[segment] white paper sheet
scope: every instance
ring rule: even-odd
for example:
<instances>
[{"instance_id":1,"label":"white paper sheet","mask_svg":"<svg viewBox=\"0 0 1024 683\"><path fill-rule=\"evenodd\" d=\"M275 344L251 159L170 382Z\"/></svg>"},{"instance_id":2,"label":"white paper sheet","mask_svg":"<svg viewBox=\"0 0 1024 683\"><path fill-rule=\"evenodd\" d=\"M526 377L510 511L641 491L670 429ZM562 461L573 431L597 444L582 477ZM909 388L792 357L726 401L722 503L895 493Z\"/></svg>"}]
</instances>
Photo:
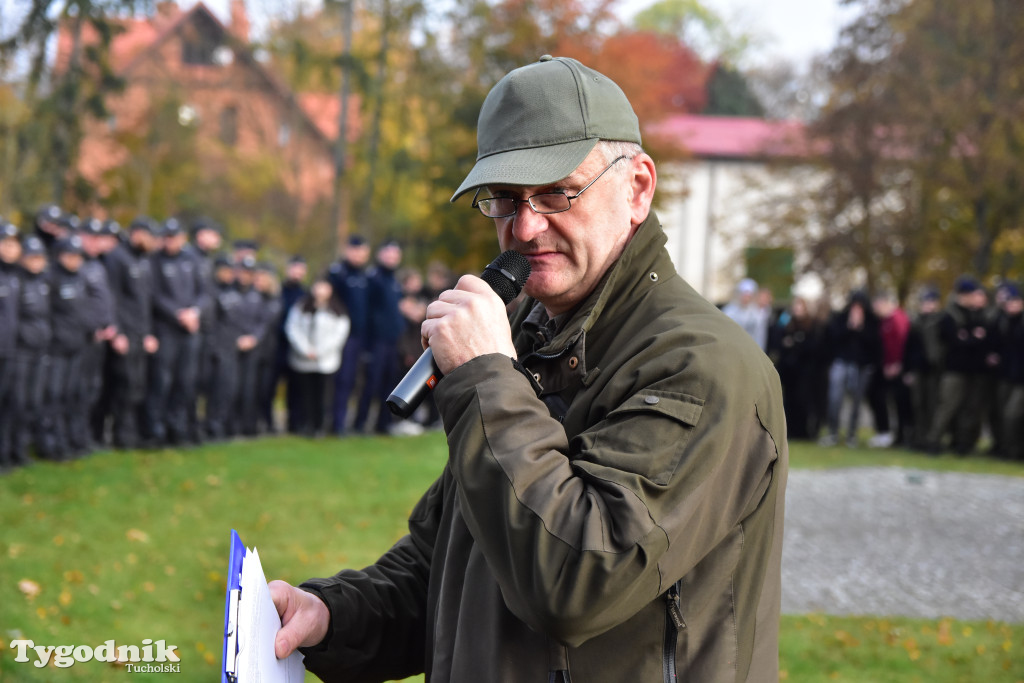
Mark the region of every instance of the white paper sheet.
<instances>
[{"instance_id":1,"label":"white paper sheet","mask_svg":"<svg viewBox=\"0 0 1024 683\"><path fill-rule=\"evenodd\" d=\"M303 683L305 675L305 669L302 663L303 657L297 650L284 660L277 660L274 649L275 638L282 625L272 599L257 551L251 548L243 559L240 583L241 593L239 604L238 630L239 648L237 664L238 683Z\"/></svg>"}]
</instances>

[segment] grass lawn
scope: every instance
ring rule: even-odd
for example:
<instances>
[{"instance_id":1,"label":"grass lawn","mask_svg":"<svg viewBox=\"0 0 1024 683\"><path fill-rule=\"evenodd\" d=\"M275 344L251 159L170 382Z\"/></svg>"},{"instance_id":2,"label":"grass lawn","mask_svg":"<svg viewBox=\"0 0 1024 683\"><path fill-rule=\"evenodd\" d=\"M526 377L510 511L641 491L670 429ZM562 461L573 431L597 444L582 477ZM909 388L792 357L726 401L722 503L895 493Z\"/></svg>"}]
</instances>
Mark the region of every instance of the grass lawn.
<instances>
[{"instance_id":1,"label":"grass lawn","mask_svg":"<svg viewBox=\"0 0 1024 683\"><path fill-rule=\"evenodd\" d=\"M108 452L67 464L38 463L0 478L0 681L97 681L152 680L168 674L130 674L112 665L90 662L59 670L15 662L9 643L21 637L46 645L120 643L140 644L145 637L179 646L182 681L217 680L220 663L224 581L230 528L237 529L246 545L258 547L267 576L294 582L370 563L405 532L405 518L423 491L441 470L447 452L442 434L403 439L309 440L279 438L206 447L192 451ZM794 681L1024 682L1024 625L868 617L860 618L802 615L783 618L781 676ZM793 466L804 468L893 464L910 467L1024 475L1024 467L982 459L928 458L907 453L833 449L794 443Z\"/></svg>"}]
</instances>

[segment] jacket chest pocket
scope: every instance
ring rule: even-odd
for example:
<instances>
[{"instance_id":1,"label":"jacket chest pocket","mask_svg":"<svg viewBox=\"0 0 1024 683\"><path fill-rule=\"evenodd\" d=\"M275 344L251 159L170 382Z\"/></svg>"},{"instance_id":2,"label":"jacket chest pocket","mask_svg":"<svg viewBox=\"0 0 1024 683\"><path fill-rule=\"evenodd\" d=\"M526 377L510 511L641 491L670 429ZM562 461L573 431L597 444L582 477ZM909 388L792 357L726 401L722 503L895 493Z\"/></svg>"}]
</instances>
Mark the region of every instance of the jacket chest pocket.
<instances>
[{"instance_id":1,"label":"jacket chest pocket","mask_svg":"<svg viewBox=\"0 0 1024 683\"><path fill-rule=\"evenodd\" d=\"M593 447L598 454L601 465L637 474L659 485L667 485L674 474L701 415L704 403L703 399L680 393L652 390L645 390L633 395L608 414L605 424L594 436Z\"/></svg>"}]
</instances>

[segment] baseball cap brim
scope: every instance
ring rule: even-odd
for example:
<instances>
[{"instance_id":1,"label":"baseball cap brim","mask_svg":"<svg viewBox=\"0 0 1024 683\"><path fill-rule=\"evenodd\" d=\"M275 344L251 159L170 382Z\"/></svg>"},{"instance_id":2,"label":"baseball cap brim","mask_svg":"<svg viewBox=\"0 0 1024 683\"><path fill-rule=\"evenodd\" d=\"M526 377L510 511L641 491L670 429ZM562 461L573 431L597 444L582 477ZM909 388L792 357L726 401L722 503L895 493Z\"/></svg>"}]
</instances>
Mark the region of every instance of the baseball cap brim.
<instances>
[{"instance_id":1,"label":"baseball cap brim","mask_svg":"<svg viewBox=\"0 0 1024 683\"><path fill-rule=\"evenodd\" d=\"M540 147L510 150L480 158L449 201L453 202L468 191L481 187L494 185L541 186L559 181L571 175L600 141L596 138Z\"/></svg>"}]
</instances>

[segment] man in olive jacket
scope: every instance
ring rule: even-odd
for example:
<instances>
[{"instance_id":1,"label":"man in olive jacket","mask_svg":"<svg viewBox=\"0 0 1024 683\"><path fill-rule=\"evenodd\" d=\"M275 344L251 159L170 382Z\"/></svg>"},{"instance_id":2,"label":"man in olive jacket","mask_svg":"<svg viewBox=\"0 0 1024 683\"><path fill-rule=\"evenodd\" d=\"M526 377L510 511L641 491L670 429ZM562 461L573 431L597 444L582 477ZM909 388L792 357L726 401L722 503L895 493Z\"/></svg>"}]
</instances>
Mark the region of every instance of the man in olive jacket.
<instances>
[{"instance_id":1,"label":"man in olive jacket","mask_svg":"<svg viewBox=\"0 0 1024 683\"><path fill-rule=\"evenodd\" d=\"M775 370L751 338L679 278L664 247L665 235L650 208L656 183L654 163L641 149L637 118L616 84L573 60L548 57L510 73L491 91L480 113L477 163L452 199L473 190L475 207L495 221L500 246L526 254L532 266L525 299L509 322L502 302L481 279L467 275L429 307L421 332L444 376L434 392L450 446L448 466L411 513L408 534L371 567L308 581L298 589L276 580L270 586L284 625L276 640L279 658L301 645L307 667L326 681L378 681L425 672L428 681L558 682L629 681L776 681L783 506L788 460L780 386Z\"/></svg>"}]
</instances>

